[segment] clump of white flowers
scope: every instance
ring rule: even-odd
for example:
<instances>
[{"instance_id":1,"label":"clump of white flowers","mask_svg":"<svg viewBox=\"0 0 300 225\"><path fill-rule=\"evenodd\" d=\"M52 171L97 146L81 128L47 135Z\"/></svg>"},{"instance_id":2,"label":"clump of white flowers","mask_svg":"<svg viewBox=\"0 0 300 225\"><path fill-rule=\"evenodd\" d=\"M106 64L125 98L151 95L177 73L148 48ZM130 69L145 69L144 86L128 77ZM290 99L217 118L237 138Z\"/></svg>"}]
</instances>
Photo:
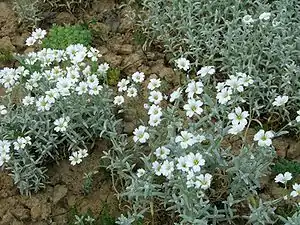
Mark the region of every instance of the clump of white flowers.
<instances>
[{"instance_id":1,"label":"clump of white flowers","mask_svg":"<svg viewBox=\"0 0 300 225\"><path fill-rule=\"evenodd\" d=\"M238 94L243 92L245 88L254 83L253 79L248 75L247 74L238 72L240 73L236 73L236 76L232 75L224 82L219 82L217 85L217 90L218 92L216 97L219 103L222 104L230 104L232 99L232 95L234 94Z\"/></svg>"},{"instance_id":2,"label":"clump of white flowers","mask_svg":"<svg viewBox=\"0 0 300 225\"><path fill-rule=\"evenodd\" d=\"M31 46L35 44L37 41L41 41L45 36L47 33L46 31L41 29L42 28L37 28L33 33L32 31L32 35L26 39L26 44L27 46Z\"/></svg>"},{"instance_id":3,"label":"clump of white flowers","mask_svg":"<svg viewBox=\"0 0 300 225\"><path fill-rule=\"evenodd\" d=\"M69 160L71 164L71 165L75 166L73 165L80 164L82 162L83 158L87 157L88 155L88 151L85 149L80 149L77 151L72 152L71 157L70 155Z\"/></svg>"},{"instance_id":4,"label":"clump of white flowers","mask_svg":"<svg viewBox=\"0 0 300 225\"><path fill-rule=\"evenodd\" d=\"M243 142L243 146L240 155L235 156L223 148L221 143L228 134L239 135L242 141L247 141L238 134L250 126L253 119L253 109L242 103L246 103L243 97L247 98L247 92L255 81L247 74L238 72L222 82L217 83L216 92L212 94L209 80L216 71L214 66L203 66L194 77L188 74L191 68L188 60L183 57L175 61L177 68L187 73L182 86L174 88L167 96L160 88L163 81L155 78L145 79L144 74L140 80L141 71L134 73L135 78L131 77L126 80L121 80L118 86L124 98L126 97L125 87L133 85L136 89L141 90L137 85L142 80L146 80L146 91L144 108L147 112L148 118L142 123L147 125L138 125L133 132L134 151L138 158L138 164L133 160L134 166L130 178L125 177L130 185L126 189L125 196L129 196L131 200L135 198L134 206L144 212L148 201L156 198L181 213L189 219L181 221L193 224L196 219L207 222L211 221L211 217L199 216L198 212L209 215L209 211L205 211L203 205L212 210L218 208L215 204L210 202L210 195L218 191L214 185L214 181L218 182L218 172L223 171L229 175L222 174L230 187L230 194L226 197L248 201L243 196L254 193L250 191L259 188L259 177L266 173L276 154L271 141L277 134L272 131L260 130L253 136L258 145L249 145ZM280 174L275 178L276 182L286 184L291 178L291 173ZM183 212L188 209L187 204L193 210L192 217ZM123 155L126 150L117 145L116 151ZM106 155L110 160L115 157ZM134 157L130 152L128 157ZM115 163L120 162L116 158ZM229 123L224 122L229 119Z\"/></svg>"},{"instance_id":5,"label":"clump of white flowers","mask_svg":"<svg viewBox=\"0 0 300 225\"><path fill-rule=\"evenodd\" d=\"M45 170L42 166L46 164L48 160L61 158L59 149L69 148L76 149L80 145L85 146L85 141L90 141L100 136L108 137L116 134L115 126L119 123L114 115L112 90L107 83L107 73L110 65L101 61L101 55L97 49L79 44L73 44L64 49L58 49L44 48L38 51L18 56L22 66L15 68L4 68L0 70L0 88L5 88L5 95L0 97L4 104L0 106L1 125L0 130L1 149L0 154L0 165L11 169L11 174L22 193L30 194L30 190L37 190L43 187L46 181ZM47 33L38 27L26 41L27 46L39 44ZM87 155L87 150L81 150L71 153L70 160L72 165L80 163ZM134 96L138 93L134 86L127 87L126 80L119 83L119 90L123 92L127 90L129 96ZM114 100L115 104L120 105L124 101L122 96ZM18 90L18 96L22 99L15 99L14 90ZM139 73L139 81L143 81L143 74ZM70 120L77 122L71 124Z\"/></svg>"}]
</instances>

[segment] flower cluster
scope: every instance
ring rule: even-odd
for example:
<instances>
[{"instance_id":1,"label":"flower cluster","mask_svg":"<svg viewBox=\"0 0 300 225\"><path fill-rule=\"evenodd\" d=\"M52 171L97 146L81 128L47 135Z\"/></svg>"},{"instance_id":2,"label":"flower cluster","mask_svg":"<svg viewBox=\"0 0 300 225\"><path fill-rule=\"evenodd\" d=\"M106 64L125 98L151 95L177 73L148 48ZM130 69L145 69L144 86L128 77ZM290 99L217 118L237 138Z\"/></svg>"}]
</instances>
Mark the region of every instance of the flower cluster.
<instances>
[{"instance_id":1,"label":"flower cluster","mask_svg":"<svg viewBox=\"0 0 300 225\"><path fill-rule=\"evenodd\" d=\"M118 82L117 87L118 85L118 92L122 93L124 92L127 97L132 98L136 97L138 94L138 90L136 85L143 82L145 78L145 76L143 72L134 72L136 73L132 74L131 79L130 78L126 79L122 79L122 80ZM117 105L122 105L125 101L125 99L123 95L116 95L114 99L114 104Z\"/></svg>"},{"instance_id":2,"label":"flower cluster","mask_svg":"<svg viewBox=\"0 0 300 225\"><path fill-rule=\"evenodd\" d=\"M227 133L236 135L237 134L243 130L247 124L247 118L249 115L248 111L241 111L243 110L239 107L236 107L233 112L229 113L228 115L228 119L230 119L232 123L232 126Z\"/></svg>"},{"instance_id":3,"label":"flower cluster","mask_svg":"<svg viewBox=\"0 0 300 225\"><path fill-rule=\"evenodd\" d=\"M251 15L246 15L242 18L242 22L247 25L249 25L253 24L256 20L253 19ZM265 12L259 15L259 20L262 21L268 21L270 19L271 15L271 13L267 12Z\"/></svg>"},{"instance_id":4,"label":"flower cluster","mask_svg":"<svg viewBox=\"0 0 300 225\"><path fill-rule=\"evenodd\" d=\"M235 93L240 93L244 91L244 88L254 83L253 79L249 76L244 73L237 73L236 76L232 75L224 82L219 82L217 85L217 90L218 92L216 97L219 103L222 104L229 104L231 103L232 95ZM241 99L242 103L245 100Z\"/></svg>"},{"instance_id":5,"label":"flower cluster","mask_svg":"<svg viewBox=\"0 0 300 225\"><path fill-rule=\"evenodd\" d=\"M25 147L32 144L31 139L29 136L24 136L26 137L19 137L14 141L4 140L0 140L0 166L4 165L3 164L8 162L11 158L11 154L10 150L12 146L13 150L19 152L25 149Z\"/></svg>"},{"instance_id":6,"label":"flower cluster","mask_svg":"<svg viewBox=\"0 0 300 225\"><path fill-rule=\"evenodd\" d=\"M31 36L26 39L26 44L27 46L31 46L35 44L38 40L40 42L45 36L47 33L46 31L41 29L42 28L37 28L32 34Z\"/></svg>"},{"instance_id":7,"label":"flower cluster","mask_svg":"<svg viewBox=\"0 0 300 225\"><path fill-rule=\"evenodd\" d=\"M177 169L181 173L183 173L187 180L187 188L191 187L200 188L204 190L208 189L210 186L212 178L212 175L208 173L201 174L203 166L205 165L205 161L200 153L195 154L191 152L187 155L176 158L173 160L170 158L168 156L171 150L164 146L156 148L155 153L157 160L152 163L152 168L157 176L161 176L162 175L169 179L171 179L174 174L174 170ZM141 171L139 171L139 176L141 176ZM160 160L165 160L162 162L158 161Z\"/></svg>"},{"instance_id":8,"label":"flower cluster","mask_svg":"<svg viewBox=\"0 0 300 225\"><path fill-rule=\"evenodd\" d=\"M85 149L80 149L77 151L72 152L72 154L69 158L69 160L71 164L71 165L75 166L73 165L80 164L82 161L82 159L88 156L88 151Z\"/></svg>"}]
</instances>

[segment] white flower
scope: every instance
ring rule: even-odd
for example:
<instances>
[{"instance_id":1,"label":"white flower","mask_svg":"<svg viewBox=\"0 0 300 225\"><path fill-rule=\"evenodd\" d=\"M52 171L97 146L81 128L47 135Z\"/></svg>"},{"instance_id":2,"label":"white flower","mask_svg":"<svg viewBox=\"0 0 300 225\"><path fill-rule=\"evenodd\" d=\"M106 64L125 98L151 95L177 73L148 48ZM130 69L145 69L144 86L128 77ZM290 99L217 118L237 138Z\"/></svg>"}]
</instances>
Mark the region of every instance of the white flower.
<instances>
[{"instance_id":1,"label":"white flower","mask_svg":"<svg viewBox=\"0 0 300 225\"><path fill-rule=\"evenodd\" d=\"M137 83L142 83L144 81L145 77L144 73L142 72L135 72L132 76L132 80Z\"/></svg>"},{"instance_id":2,"label":"white flower","mask_svg":"<svg viewBox=\"0 0 300 225\"><path fill-rule=\"evenodd\" d=\"M205 66L201 68L197 73L197 75L200 75L201 77L205 77L207 74L212 75L215 73L215 67L213 66Z\"/></svg>"},{"instance_id":3,"label":"white flower","mask_svg":"<svg viewBox=\"0 0 300 225\"><path fill-rule=\"evenodd\" d=\"M69 161L71 161L71 165L73 165L73 166L77 164L80 164L82 161L82 156L78 153L80 152L75 151L77 152L73 152L71 156L69 157Z\"/></svg>"},{"instance_id":4,"label":"white flower","mask_svg":"<svg viewBox=\"0 0 300 225\"><path fill-rule=\"evenodd\" d=\"M195 144L195 139L193 134L186 131L181 131L179 136L176 137L175 140L176 143L180 142L181 148L185 149L189 147L187 146L191 146Z\"/></svg>"},{"instance_id":5,"label":"white flower","mask_svg":"<svg viewBox=\"0 0 300 225\"><path fill-rule=\"evenodd\" d=\"M221 90L222 91L218 93L216 97L217 98L219 103L222 104L226 104L230 99L231 101L231 97L232 91L230 88L224 88Z\"/></svg>"},{"instance_id":6,"label":"white flower","mask_svg":"<svg viewBox=\"0 0 300 225\"><path fill-rule=\"evenodd\" d=\"M218 82L216 88L218 92L219 92L224 89L226 85L225 86L225 82Z\"/></svg>"},{"instance_id":7,"label":"white flower","mask_svg":"<svg viewBox=\"0 0 300 225\"><path fill-rule=\"evenodd\" d=\"M226 80L226 85L231 86L229 87L233 90L237 90L239 92L243 92L244 90L243 84L244 84L243 80L235 76L230 76L230 79Z\"/></svg>"},{"instance_id":8,"label":"white flower","mask_svg":"<svg viewBox=\"0 0 300 225\"><path fill-rule=\"evenodd\" d=\"M161 118L158 116L156 116L150 115L149 122L148 122L150 126L154 127L158 126L161 122Z\"/></svg>"},{"instance_id":9,"label":"white flower","mask_svg":"<svg viewBox=\"0 0 300 225\"><path fill-rule=\"evenodd\" d=\"M239 125L239 124L243 126L246 126L247 124L247 119L246 119L249 115L248 111L243 111L242 113L242 109L240 107L236 107L233 112L229 113L228 117L231 121L232 119L232 124L235 125Z\"/></svg>"},{"instance_id":10,"label":"white flower","mask_svg":"<svg viewBox=\"0 0 300 225\"><path fill-rule=\"evenodd\" d=\"M10 142L7 140L0 140L0 154L3 153L9 153L10 151L11 142Z\"/></svg>"},{"instance_id":11,"label":"white flower","mask_svg":"<svg viewBox=\"0 0 300 225\"><path fill-rule=\"evenodd\" d=\"M55 120L54 122L54 126L55 125L57 126L53 129L57 132L65 132L67 130L68 124L70 120L70 117L66 116L68 117L63 117Z\"/></svg>"},{"instance_id":12,"label":"white flower","mask_svg":"<svg viewBox=\"0 0 300 225\"><path fill-rule=\"evenodd\" d=\"M46 30L42 30L41 28L37 28L32 34L32 37L36 39L36 40L40 40L44 38L47 33Z\"/></svg>"},{"instance_id":13,"label":"white flower","mask_svg":"<svg viewBox=\"0 0 300 225\"><path fill-rule=\"evenodd\" d=\"M127 96L130 97L136 97L137 95L137 89L134 87L129 87L127 90Z\"/></svg>"},{"instance_id":14,"label":"white flower","mask_svg":"<svg viewBox=\"0 0 300 225\"><path fill-rule=\"evenodd\" d=\"M122 96L117 96L114 98L114 102L113 103L117 105L120 105L124 103L124 97Z\"/></svg>"},{"instance_id":15,"label":"white flower","mask_svg":"<svg viewBox=\"0 0 300 225\"><path fill-rule=\"evenodd\" d=\"M291 196L294 197L300 196L300 184L296 183L291 187L293 187L293 191L291 192Z\"/></svg>"},{"instance_id":16,"label":"white flower","mask_svg":"<svg viewBox=\"0 0 300 225\"><path fill-rule=\"evenodd\" d=\"M144 105L144 109L149 109L149 104L145 103Z\"/></svg>"},{"instance_id":17,"label":"white flower","mask_svg":"<svg viewBox=\"0 0 300 225\"><path fill-rule=\"evenodd\" d=\"M133 139L135 143L136 142L139 141L141 143L146 143L146 142L149 138L150 137L149 133L146 132L146 129L148 129L144 126L140 125L139 127L135 129L133 133L134 135Z\"/></svg>"},{"instance_id":18,"label":"white flower","mask_svg":"<svg viewBox=\"0 0 300 225\"><path fill-rule=\"evenodd\" d=\"M139 178L143 176L146 172L144 169L141 168L137 170L137 177L139 177Z\"/></svg>"},{"instance_id":19,"label":"white flower","mask_svg":"<svg viewBox=\"0 0 300 225\"><path fill-rule=\"evenodd\" d=\"M80 149L79 151L78 149L78 153L82 159L83 158L84 158L88 156L88 152L87 149Z\"/></svg>"},{"instance_id":20,"label":"white flower","mask_svg":"<svg viewBox=\"0 0 300 225\"><path fill-rule=\"evenodd\" d=\"M148 98L149 102L151 102L155 104L159 104L163 99L163 96L161 92L157 91L151 91Z\"/></svg>"},{"instance_id":21,"label":"white flower","mask_svg":"<svg viewBox=\"0 0 300 225\"><path fill-rule=\"evenodd\" d=\"M0 167L5 163L9 161L11 157L10 156L9 154L3 153L4 154L0 154Z\"/></svg>"},{"instance_id":22,"label":"white flower","mask_svg":"<svg viewBox=\"0 0 300 225\"><path fill-rule=\"evenodd\" d=\"M94 74L92 75L91 75L87 77L87 81L86 82L90 89L91 88L92 88L98 85L99 85L99 81L96 75Z\"/></svg>"},{"instance_id":23,"label":"white flower","mask_svg":"<svg viewBox=\"0 0 300 225\"><path fill-rule=\"evenodd\" d=\"M109 64L105 63L104 64L100 64L98 67L98 70L97 70L100 74L104 74L108 71L109 67Z\"/></svg>"},{"instance_id":24,"label":"white flower","mask_svg":"<svg viewBox=\"0 0 300 225\"><path fill-rule=\"evenodd\" d=\"M187 94L188 92L188 98L194 98L192 97L196 94L201 94L203 91L203 83L199 81L197 82L195 82L194 80L190 82L187 87L185 91Z\"/></svg>"},{"instance_id":25,"label":"white flower","mask_svg":"<svg viewBox=\"0 0 300 225\"><path fill-rule=\"evenodd\" d=\"M195 113L199 115L203 112L203 109L201 107L203 104L203 102L199 100L196 100L192 98L193 99L188 99L188 103L183 106L184 110L186 110L186 114L188 117L192 117Z\"/></svg>"},{"instance_id":26,"label":"white flower","mask_svg":"<svg viewBox=\"0 0 300 225\"><path fill-rule=\"evenodd\" d=\"M37 110L40 111L49 111L51 106L51 105L47 100L46 98L42 96L42 97L39 98L36 102Z\"/></svg>"},{"instance_id":27,"label":"white flower","mask_svg":"<svg viewBox=\"0 0 300 225\"><path fill-rule=\"evenodd\" d=\"M118 82L117 87L118 85L118 91L120 92L128 90L127 89L127 85L129 84L129 80L125 79L122 79L122 80Z\"/></svg>"},{"instance_id":28,"label":"white flower","mask_svg":"<svg viewBox=\"0 0 300 225\"><path fill-rule=\"evenodd\" d=\"M170 153L170 149L167 148L163 146L158 148L157 148L154 153L156 156L157 157L162 159L166 159L167 157Z\"/></svg>"},{"instance_id":29,"label":"white flower","mask_svg":"<svg viewBox=\"0 0 300 225\"><path fill-rule=\"evenodd\" d=\"M31 46L34 45L37 40L33 37L28 37L26 40L26 44L27 46Z\"/></svg>"},{"instance_id":30,"label":"white flower","mask_svg":"<svg viewBox=\"0 0 300 225\"><path fill-rule=\"evenodd\" d=\"M236 135L244 130L245 126L246 125L240 124L235 124L231 126L231 127L228 131L229 134Z\"/></svg>"},{"instance_id":31,"label":"white flower","mask_svg":"<svg viewBox=\"0 0 300 225\"><path fill-rule=\"evenodd\" d=\"M152 163L152 168L153 168L156 175L159 176L162 174L161 171L161 167L162 165L157 161L156 161Z\"/></svg>"},{"instance_id":32,"label":"white flower","mask_svg":"<svg viewBox=\"0 0 300 225\"><path fill-rule=\"evenodd\" d=\"M182 157L179 157L177 161L178 161L177 166L176 164L177 169L183 171L183 172L187 172L189 171L189 167L187 165L187 158L184 156L180 156Z\"/></svg>"},{"instance_id":33,"label":"white flower","mask_svg":"<svg viewBox=\"0 0 300 225\"><path fill-rule=\"evenodd\" d=\"M298 122L300 122L300 110L297 111L298 116L296 118L296 122L300 123Z\"/></svg>"},{"instance_id":34,"label":"white flower","mask_svg":"<svg viewBox=\"0 0 300 225\"><path fill-rule=\"evenodd\" d=\"M148 111L148 114L151 116L161 117L162 115L162 108L160 106L156 105L151 105Z\"/></svg>"},{"instance_id":35,"label":"white flower","mask_svg":"<svg viewBox=\"0 0 300 225\"><path fill-rule=\"evenodd\" d=\"M271 15L271 13L265 12L263 13L259 16L260 21L261 20L265 20L265 21L270 19Z\"/></svg>"},{"instance_id":36,"label":"white flower","mask_svg":"<svg viewBox=\"0 0 300 225\"><path fill-rule=\"evenodd\" d=\"M27 143L28 145L28 140L26 140L26 139L22 137L18 137L16 141L14 143L13 141L14 149L14 150L18 150L26 148L25 147ZM29 139L30 145L31 143Z\"/></svg>"},{"instance_id":37,"label":"white flower","mask_svg":"<svg viewBox=\"0 0 300 225\"><path fill-rule=\"evenodd\" d=\"M196 188L200 188L204 190L206 190L210 187L212 179L212 175L207 173L205 175L201 174L200 175L196 177L195 186Z\"/></svg>"},{"instance_id":38,"label":"white flower","mask_svg":"<svg viewBox=\"0 0 300 225\"><path fill-rule=\"evenodd\" d=\"M103 88L104 87L100 85L96 85L92 87L91 87L89 91L89 94L92 95L98 95L99 94L99 90L100 92Z\"/></svg>"},{"instance_id":39,"label":"white flower","mask_svg":"<svg viewBox=\"0 0 300 225\"><path fill-rule=\"evenodd\" d=\"M283 174L281 173L276 176L275 178L275 182L277 183L281 183L285 184L290 180L292 179L292 174L290 172L286 172Z\"/></svg>"},{"instance_id":40,"label":"white flower","mask_svg":"<svg viewBox=\"0 0 300 225\"><path fill-rule=\"evenodd\" d=\"M58 99L60 95L57 89L52 89L50 90L45 92L46 95L45 100L51 104L53 104L54 103L56 99Z\"/></svg>"},{"instance_id":41,"label":"white flower","mask_svg":"<svg viewBox=\"0 0 300 225\"><path fill-rule=\"evenodd\" d=\"M0 114L3 115L7 114L8 111L6 110L6 106L2 105L0 105Z\"/></svg>"},{"instance_id":42,"label":"white flower","mask_svg":"<svg viewBox=\"0 0 300 225\"><path fill-rule=\"evenodd\" d=\"M179 87L177 90L173 92L170 96L170 100L168 101L173 102L180 97L182 91Z\"/></svg>"},{"instance_id":43,"label":"white flower","mask_svg":"<svg viewBox=\"0 0 300 225\"><path fill-rule=\"evenodd\" d=\"M278 106L278 107L283 105L288 102L289 97L284 95L282 96L278 96L276 97L274 102L271 104L274 106Z\"/></svg>"},{"instance_id":44,"label":"white flower","mask_svg":"<svg viewBox=\"0 0 300 225\"><path fill-rule=\"evenodd\" d=\"M200 153L195 153L197 154L191 153L190 152L187 156L187 166L193 169L194 172L198 172L202 169L200 168L205 165L205 161Z\"/></svg>"},{"instance_id":45,"label":"white flower","mask_svg":"<svg viewBox=\"0 0 300 225\"><path fill-rule=\"evenodd\" d=\"M202 143L205 139L206 141L206 137L203 135L198 135L194 136L194 138L195 142L200 143Z\"/></svg>"},{"instance_id":46,"label":"white flower","mask_svg":"<svg viewBox=\"0 0 300 225\"><path fill-rule=\"evenodd\" d=\"M183 69L185 71L189 70L190 66L190 61L185 58L180 58L176 60L175 61L176 65L179 69Z\"/></svg>"},{"instance_id":47,"label":"white flower","mask_svg":"<svg viewBox=\"0 0 300 225\"><path fill-rule=\"evenodd\" d=\"M247 87L255 82L253 80L251 77L244 73L239 72L237 73L236 73L239 78L240 78L240 80L245 87Z\"/></svg>"},{"instance_id":48,"label":"white flower","mask_svg":"<svg viewBox=\"0 0 300 225\"><path fill-rule=\"evenodd\" d=\"M172 160L171 162L167 160L165 160L162 165L160 170L162 174L162 175L167 176L165 177L169 178L171 177L174 170L174 163Z\"/></svg>"},{"instance_id":49,"label":"white flower","mask_svg":"<svg viewBox=\"0 0 300 225\"><path fill-rule=\"evenodd\" d=\"M269 131L265 132L264 130L261 130L257 132L254 137L254 141L258 141L258 145L261 146L270 146L272 144L272 140L270 140L274 137L274 133L271 131Z\"/></svg>"},{"instance_id":50,"label":"white flower","mask_svg":"<svg viewBox=\"0 0 300 225\"><path fill-rule=\"evenodd\" d=\"M247 25L248 25L254 22L254 21L251 15L246 15L242 18L242 22Z\"/></svg>"},{"instance_id":51,"label":"white flower","mask_svg":"<svg viewBox=\"0 0 300 225\"><path fill-rule=\"evenodd\" d=\"M23 105L28 106L33 104L35 99L34 98L34 97L29 96L25 96L22 101Z\"/></svg>"},{"instance_id":52,"label":"white flower","mask_svg":"<svg viewBox=\"0 0 300 225\"><path fill-rule=\"evenodd\" d=\"M85 82L80 82L76 88L75 89L78 93L78 95L80 95L84 94L88 92L88 84Z\"/></svg>"},{"instance_id":53,"label":"white flower","mask_svg":"<svg viewBox=\"0 0 300 225\"><path fill-rule=\"evenodd\" d=\"M154 79L150 79L150 81L147 87L148 89L153 90L160 87L161 83L160 79L158 79L152 78Z\"/></svg>"}]
</instances>

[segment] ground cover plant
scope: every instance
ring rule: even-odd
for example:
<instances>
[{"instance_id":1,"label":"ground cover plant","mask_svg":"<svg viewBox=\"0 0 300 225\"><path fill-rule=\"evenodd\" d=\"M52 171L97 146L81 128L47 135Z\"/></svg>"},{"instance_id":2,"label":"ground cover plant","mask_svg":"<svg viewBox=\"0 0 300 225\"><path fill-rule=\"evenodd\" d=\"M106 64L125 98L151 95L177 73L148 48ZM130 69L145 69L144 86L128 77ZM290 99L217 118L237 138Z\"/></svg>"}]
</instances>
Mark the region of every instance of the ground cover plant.
<instances>
[{"instance_id":1,"label":"ground cover plant","mask_svg":"<svg viewBox=\"0 0 300 225\"><path fill-rule=\"evenodd\" d=\"M191 60L198 68L204 65L215 65L218 70L218 78L224 78L223 74L234 74L238 72L243 72L252 76L255 82L247 96L247 102L252 99L256 116L264 117L268 120L282 122L288 122L295 116L299 106L300 87L299 74L299 47L300 19L299 12L300 6L299 1L294 0L290 1L285 0L269 1L214 1L210 2L193 0L185 1L181 0L171 1L144 0L146 15L142 20L144 30L152 39L160 41L164 45L166 52L170 54L173 60L183 55ZM279 109L271 103L279 94L289 97L289 104L283 109Z\"/></svg>"},{"instance_id":2,"label":"ground cover plant","mask_svg":"<svg viewBox=\"0 0 300 225\"><path fill-rule=\"evenodd\" d=\"M30 53L24 56L18 55L20 66L16 68L5 68L0 71L0 82L6 91L6 95L1 98L1 124L0 128L1 142L1 154L0 163L10 170L15 183L22 193L30 194L31 191L38 191L46 183L45 164L62 157L70 155L70 160L72 165L79 163L88 155L87 144L99 137L107 137L116 133L115 127L118 122L113 113L112 92L107 85L106 73L109 68L108 63L98 63L99 52L91 47L86 47L81 44L76 44L60 50L48 48L44 48L39 51ZM27 40L28 45L35 44L46 36L46 31L37 28Z\"/></svg>"},{"instance_id":3,"label":"ground cover plant","mask_svg":"<svg viewBox=\"0 0 300 225\"><path fill-rule=\"evenodd\" d=\"M204 66L196 74L190 73L191 66L188 60L180 57L176 62L177 68L183 71L185 76L184 83L170 94L159 91L163 81L153 78L148 81L146 93L141 93L140 85L144 82L145 76L143 72L136 72L130 78L121 80L118 84L118 90L120 94L115 97L115 104L124 106L125 111L132 98L137 98L138 94L148 96L144 107L150 118L133 131L133 146L129 143L127 147L115 143L115 150L108 151L105 158L111 161L110 169L124 179L125 191L121 194L129 199L133 211L122 218L123 224L130 224L138 218L143 218L146 214L154 216L162 210L166 210L174 218L174 224L222 224L238 223L257 224L279 224L280 218L274 209L282 203L296 207L299 193L299 186L295 181L291 181L292 177L297 177L297 173L292 174L288 172L277 174L273 182L281 183L288 194L275 199L265 199L260 197L261 179L269 173L276 154L271 140L283 134L282 130L264 130L264 125L253 117L254 109L250 111L244 110L245 105L244 96L248 89L251 89L255 82L253 78L247 74L238 72L222 82L213 85L212 79L216 71L214 66ZM237 154L232 148L224 146L224 141L233 135L241 141ZM246 140L249 127L254 122L259 124L257 131L250 143ZM294 123L300 123L296 117ZM125 157L127 163L121 163Z\"/></svg>"},{"instance_id":4,"label":"ground cover plant","mask_svg":"<svg viewBox=\"0 0 300 225\"><path fill-rule=\"evenodd\" d=\"M13 56L17 59L16 68L5 68L0 71L0 91L5 88L5 95L0 98L0 168L9 172L22 194L30 194L44 188L48 180L46 169L62 159L66 159L65 170L72 170L71 177L78 173L80 180L70 193L68 188L74 184L55 176L51 182L54 192L60 188L63 192L54 205L49 221L63 213L68 213L69 224L117 224L122 225L163 224L236 225L299 224L300 216L300 180L298 159L294 156L295 161L279 158L278 154L289 157L290 143L278 147L278 142L288 135L296 137L300 125L299 90L299 53L298 38L299 30L298 3L293 0L238 2L234 1L202 2L191 0L162 1L142 0L136 7L145 6L146 12L142 27L132 33L133 42L144 50L143 42L154 36L156 43L163 43L167 52L172 58L168 67L173 67L175 86L164 80L166 68L153 72L152 67L158 61L143 51L148 61L133 73L135 68L126 71L111 67L103 61L97 49L93 47L91 32L84 26L54 26L48 31L37 28L26 41L26 45L35 48L35 52ZM117 50L100 48L121 65L131 57L137 59L137 55L127 42L128 36L121 31L126 47L120 45ZM90 198L101 209L96 212L87 209L85 200L74 203L74 195L80 198ZM68 1L45 1L53 7L60 7ZM87 7L92 1L78 1L71 4ZM110 191L114 192L119 203L112 203L109 195ZM102 186L108 175L112 177L107 189ZM98 142L99 138L105 140L96 154ZM118 213L107 210L118 204ZM59 207L66 203L65 212ZM73 10L70 4L64 7ZM93 163L99 158L100 164ZM87 170L75 170L81 167Z\"/></svg>"}]
</instances>

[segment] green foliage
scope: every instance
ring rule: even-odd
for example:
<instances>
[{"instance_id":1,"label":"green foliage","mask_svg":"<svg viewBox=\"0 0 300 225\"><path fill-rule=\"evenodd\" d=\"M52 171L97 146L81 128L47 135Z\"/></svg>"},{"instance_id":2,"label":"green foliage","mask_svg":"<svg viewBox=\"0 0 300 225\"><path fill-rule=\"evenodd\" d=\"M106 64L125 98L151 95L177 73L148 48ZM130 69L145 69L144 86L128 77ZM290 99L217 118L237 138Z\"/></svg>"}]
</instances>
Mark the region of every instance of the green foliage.
<instances>
[{"instance_id":1,"label":"green foliage","mask_svg":"<svg viewBox=\"0 0 300 225\"><path fill-rule=\"evenodd\" d=\"M287 121L293 120L299 107L300 97L299 93L300 85L299 55L300 51L300 19L299 15L300 5L298 0L278 0L270 2L266 0L258 1L243 1L227 0L215 1L181 0L172 1L156 0L143 0L147 17L143 18L144 32L149 38L157 40L164 44L166 52L172 54L174 59L183 56L188 57L197 67L211 65L216 66L221 73L231 75L237 72L243 72L252 76L255 82L254 87L249 90L246 102L252 99L256 116L274 113L278 114L280 119ZM275 108L272 103L276 96L285 94L289 96L289 104L284 108ZM251 25L244 24L242 20L245 15L251 15L254 21ZM270 19L265 21L258 19L263 12L271 13Z\"/></svg>"},{"instance_id":2,"label":"green foliage","mask_svg":"<svg viewBox=\"0 0 300 225\"><path fill-rule=\"evenodd\" d=\"M13 58L12 52L9 50L5 49L1 49L1 46L0 49L0 61L1 63L5 63L11 61Z\"/></svg>"},{"instance_id":3,"label":"green foliage","mask_svg":"<svg viewBox=\"0 0 300 225\"><path fill-rule=\"evenodd\" d=\"M89 194L91 192L93 181L93 176L99 172L97 171L92 171L88 173L86 173L84 174L83 189L83 190L85 194Z\"/></svg>"},{"instance_id":4,"label":"green foliage","mask_svg":"<svg viewBox=\"0 0 300 225\"><path fill-rule=\"evenodd\" d=\"M272 172L275 174L283 173L288 172L292 173L294 178L298 175L300 174L300 163L296 161L286 160L288 159L279 158L272 167Z\"/></svg>"},{"instance_id":5,"label":"green foliage","mask_svg":"<svg viewBox=\"0 0 300 225\"><path fill-rule=\"evenodd\" d=\"M120 79L120 70L117 68L110 68L107 73L107 81L110 86L116 86Z\"/></svg>"},{"instance_id":6,"label":"green foliage","mask_svg":"<svg viewBox=\"0 0 300 225\"><path fill-rule=\"evenodd\" d=\"M108 204L107 206L105 203L99 215L93 215L93 213L89 210L86 212L82 214L79 213L77 209L75 207L71 209L69 216L69 225L115 225L115 220L111 215L109 212Z\"/></svg>"},{"instance_id":7,"label":"green foliage","mask_svg":"<svg viewBox=\"0 0 300 225\"><path fill-rule=\"evenodd\" d=\"M70 45L75 44L82 44L85 46L90 46L92 42L92 35L89 29L83 25L65 26L60 26L54 25L49 31L48 35L47 36L43 41L42 43L42 47L46 48L59 49L64 49Z\"/></svg>"}]
</instances>

